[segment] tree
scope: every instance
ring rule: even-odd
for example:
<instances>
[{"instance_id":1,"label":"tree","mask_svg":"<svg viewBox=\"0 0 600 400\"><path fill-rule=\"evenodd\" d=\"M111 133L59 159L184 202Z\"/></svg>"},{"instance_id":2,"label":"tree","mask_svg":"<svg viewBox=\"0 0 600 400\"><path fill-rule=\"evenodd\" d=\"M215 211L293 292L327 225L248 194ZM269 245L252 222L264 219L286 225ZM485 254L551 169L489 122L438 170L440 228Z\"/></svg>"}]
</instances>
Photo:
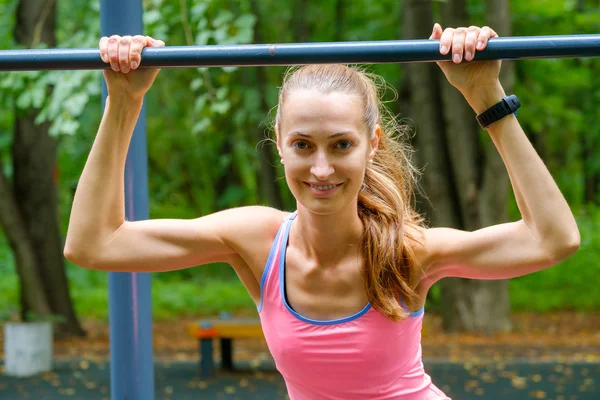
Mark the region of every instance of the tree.
<instances>
[{"instance_id":1,"label":"tree","mask_svg":"<svg viewBox=\"0 0 600 400\"><path fill-rule=\"evenodd\" d=\"M472 110L459 92L448 83L435 65L419 66L412 64L408 71L411 96L411 107L416 124L416 144L420 157L419 162L421 166L427 165L424 175L423 188L430 202L422 207L434 225L470 230L506 221L507 217L506 207L508 202L508 177L503 163L495 147L487 137L482 138ZM446 279L439 283L442 289L443 319L445 329L452 331L473 331L488 332L509 330L511 325L507 282L458 279ZM431 2L410 0L405 3L405 38L429 37L433 24L433 10ZM508 12L508 1L487 1L487 25L491 26L501 35L510 35L510 22ZM470 26L465 0L449 0L440 6L443 26ZM502 79L505 89L510 92L512 85L512 67L507 63L503 63Z\"/></svg>"},{"instance_id":2,"label":"tree","mask_svg":"<svg viewBox=\"0 0 600 400\"><path fill-rule=\"evenodd\" d=\"M84 334L75 314L69 294L62 250L63 246L59 226L56 174L56 164L57 148L55 139L49 135L49 123L35 123L40 110L34 109L20 110L16 108L12 147L13 172L11 185L0 163L0 222L14 252L17 270L21 283L21 311L24 318L31 312L39 316L62 315L65 321L59 325L59 332L80 335ZM17 4L14 36L17 43L29 48L44 44L51 47L56 46L55 29L56 3L52 0L22 0Z\"/></svg>"}]
</instances>

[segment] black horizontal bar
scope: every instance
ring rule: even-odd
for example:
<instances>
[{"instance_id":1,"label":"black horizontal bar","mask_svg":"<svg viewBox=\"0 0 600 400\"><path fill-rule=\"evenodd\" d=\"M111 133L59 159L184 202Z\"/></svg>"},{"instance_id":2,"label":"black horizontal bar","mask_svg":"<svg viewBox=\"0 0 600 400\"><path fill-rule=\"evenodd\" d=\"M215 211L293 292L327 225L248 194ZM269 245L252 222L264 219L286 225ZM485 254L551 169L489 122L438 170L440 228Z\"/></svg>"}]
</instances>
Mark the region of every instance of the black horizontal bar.
<instances>
[{"instance_id":1,"label":"black horizontal bar","mask_svg":"<svg viewBox=\"0 0 600 400\"><path fill-rule=\"evenodd\" d=\"M451 55L442 56L439 51L439 40L397 40L392 41L336 42L278 44L219 45L203 46L169 46L158 48L145 48L142 53L141 68L243 66L254 66L295 65L329 63L364 64L443 61L451 60ZM495 38L490 40L485 50L476 52L475 60L506 59L557 58L569 58L600 57L600 35L589 35L567 35ZM0 50L0 71L23 70L64 70L103 69L108 67L100 58L99 49L57 49L35 50Z\"/></svg>"}]
</instances>

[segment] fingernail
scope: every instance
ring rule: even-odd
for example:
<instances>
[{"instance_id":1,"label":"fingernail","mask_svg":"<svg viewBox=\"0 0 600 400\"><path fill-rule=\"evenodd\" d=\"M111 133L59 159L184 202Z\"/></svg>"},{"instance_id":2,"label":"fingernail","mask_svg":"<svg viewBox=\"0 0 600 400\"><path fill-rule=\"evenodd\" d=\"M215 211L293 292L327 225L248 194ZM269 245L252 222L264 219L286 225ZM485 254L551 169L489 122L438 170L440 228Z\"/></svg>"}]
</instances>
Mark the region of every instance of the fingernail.
<instances>
[{"instance_id":1,"label":"fingernail","mask_svg":"<svg viewBox=\"0 0 600 400\"><path fill-rule=\"evenodd\" d=\"M467 51L466 54L466 58L467 60L471 60L472 57L471 52Z\"/></svg>"},{"instance_id":2,"label":"fingernail","mask_svg":"<svg viewBox=\"0 0 600 400\"><path fill-rule=\"evenodd\" d=\"M137 62L133 61L131 64L131 68L134 69L136 69L138 65Z\"/></svg>"},{"instance_id":3,"label":"fingernail","mask_svg":"<svg viewBox=\"0 0 600 400\"><path fill-rule=\"evenodd\" d=\"M457 54L455 54L453 60L454 58L454 62L456 63L459 63L461 60L459 55Z\"/></svg>"},{"instance_id":4,"label":"fingernail","mask_svg":"<svg viewBox=\"0 0 600 400\"><path fill-rule=\"evenodd\" d=\"M118 71L119 71L120 67L119 69L119 64L117 63L112 63L112 66L113 70Z\"/></svg>"},{"instance_id":5,"label":"fingernail","mask_svg":"<svg viewBox=\"0 0 600 400\"><path fill-rule=\"evenodd\" d=\"M448 50L449 49L445 46L442 46L441 49L441 53L446 54Z\"/></svg>"},{"instance_id":6,"label":"fingernail","mask_svg":"<svg viewBox=\"0 0 600 400\"><path fill-rule=\"evenodd\" d=\"M478 49L482 49L484 43L481 41L479 43L478 41L477 47Z\"/></svg>"}]
</instances>

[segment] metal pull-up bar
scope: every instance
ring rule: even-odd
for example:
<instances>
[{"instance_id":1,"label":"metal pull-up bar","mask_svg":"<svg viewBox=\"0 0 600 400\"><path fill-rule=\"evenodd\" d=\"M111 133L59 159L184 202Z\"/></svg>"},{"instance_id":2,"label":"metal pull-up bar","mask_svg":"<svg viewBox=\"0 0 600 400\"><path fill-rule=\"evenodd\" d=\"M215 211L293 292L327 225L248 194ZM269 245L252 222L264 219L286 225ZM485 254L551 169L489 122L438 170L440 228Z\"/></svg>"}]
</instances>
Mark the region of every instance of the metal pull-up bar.
<instances>
[{"instance_id":1,"label":"metal pull-up bar","mask_svg":"<svg viewBox=\"0 0 600 400\"><path fill-rule=\"evenodd\" d=\"M439 40L395 40L390 41L340 42L276 44L189 46L169 46L158 48L145 48L142 53L143 62L141 67L193 67L293 65L327 63L393 63L447 61L451 60L451 54L441 55L439 51ZM475 60L582 57L600 57L600 35L564 35L529 37L505 37L490 39L485 50L476 52ZM99 49L53 49L39 50L0 50L0 71L23 70L56 70L104 69L109 66L100 59Z\"/></svg>"}]
</instances>

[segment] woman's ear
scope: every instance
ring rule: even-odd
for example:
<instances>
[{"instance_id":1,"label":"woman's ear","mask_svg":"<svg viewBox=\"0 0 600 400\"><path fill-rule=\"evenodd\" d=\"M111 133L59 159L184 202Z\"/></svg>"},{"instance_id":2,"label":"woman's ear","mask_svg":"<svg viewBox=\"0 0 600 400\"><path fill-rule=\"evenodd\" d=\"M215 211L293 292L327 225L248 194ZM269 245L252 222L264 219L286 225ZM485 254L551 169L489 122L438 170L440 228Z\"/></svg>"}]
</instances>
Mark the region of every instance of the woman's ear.
<instances>
[{"instance_id":1,"label":"woman's ear","mask_svg":"<svg viewBox=\"0 0 600 400\"><path fill-rule=\"evenodd\" d=\"M278 153L281 159L282 158L283 158L281 147L281 141L279 133L276 127L275 129L276 141L276 145Z\"/></svg>"},{"instance_id":2,"label":"woman's ear","mask_svg":"<svg viewBox=\"0 0 600 400\"><path fill-rule=\"evenodd\" d=\"M374 135L372 139L370 141L371 146L371 150L369 154L369 159L373 159L378 148L381 132L381 128L379 124L376 124L374 131Z\"/></svg>"}]
</instances>

